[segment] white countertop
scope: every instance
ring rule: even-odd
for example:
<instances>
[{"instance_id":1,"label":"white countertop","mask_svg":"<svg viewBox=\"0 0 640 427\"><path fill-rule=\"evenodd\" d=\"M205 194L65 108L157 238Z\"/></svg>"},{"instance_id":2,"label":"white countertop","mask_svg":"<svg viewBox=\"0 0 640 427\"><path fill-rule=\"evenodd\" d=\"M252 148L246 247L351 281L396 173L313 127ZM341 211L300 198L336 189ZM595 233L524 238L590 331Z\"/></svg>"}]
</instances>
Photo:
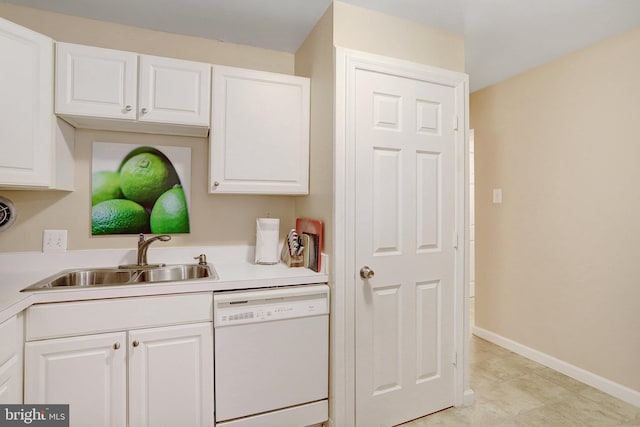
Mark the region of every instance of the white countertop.
<instances>
[{"instance_id":1,"label":"white countertop","mask_svg":"<svg viewBox=\"0 0 640 427\"><path fill-rule=\"evenodd\" d=\"M130 285L117 285L91 288L57 289L19 292L23 289L60 271L73 268L114 267L119 265L135 263L135 250L120 249L71 251L59 253L26 252L20 253L0 253L0 323L32 305L39 303L125 297L193 292L230 290L328 282L327 257L323 255L323 272L318 273L302 267L290 268L282 263L271 265L258 265L253 262L253 247L240 246L212 247L173 247L167 248L153 247L148 250L149 263L181 264L185 263L192 264L198 262L192 259L202 253L206 254L208 262L215 267L219 280L201 279L178 282L166 282Z\"/></svg>"}]
</instances>

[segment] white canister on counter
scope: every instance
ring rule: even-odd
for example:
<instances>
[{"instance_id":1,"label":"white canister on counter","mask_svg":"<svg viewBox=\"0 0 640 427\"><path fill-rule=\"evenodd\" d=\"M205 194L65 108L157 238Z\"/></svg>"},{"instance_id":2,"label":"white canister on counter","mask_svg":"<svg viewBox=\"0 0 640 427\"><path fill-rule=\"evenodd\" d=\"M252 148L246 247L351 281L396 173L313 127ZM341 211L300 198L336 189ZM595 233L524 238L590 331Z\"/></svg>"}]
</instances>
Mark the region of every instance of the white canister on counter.
<instances>
[{"instance_id":1,"label":"white canister on counter","mask_svg":"<svg viewBox=\"0 0 640 427\"><path fill-rule=\"evenodd\" d=\"M256 221L256 236L255 259L255 264L277 264L279 261L279 253L278 249L279 241L279 219L275 218L258 218Z\"/></svg>"}]
</instances>

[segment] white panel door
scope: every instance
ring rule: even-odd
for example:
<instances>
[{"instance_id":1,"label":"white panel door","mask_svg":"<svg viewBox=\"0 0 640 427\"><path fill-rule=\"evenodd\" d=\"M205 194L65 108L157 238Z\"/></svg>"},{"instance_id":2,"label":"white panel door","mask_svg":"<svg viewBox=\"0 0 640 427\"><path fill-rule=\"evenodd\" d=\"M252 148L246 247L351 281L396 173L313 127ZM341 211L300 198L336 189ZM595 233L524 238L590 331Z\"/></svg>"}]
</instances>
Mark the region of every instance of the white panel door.
<instances>
[{"instance_id":1,"label":"white panel door","mask_svg":"<svg viewBox=\"0 0 640 427\"><path fill-rule=\"evenodd\" d=\"M54 125L53 118L53 39L0 18L0 51L2 55L0 62L0 91L2 99L0 103L0 184L20 186L35 186L48 187L52 181L52 154Z\"/></svg>"},{"instance_id":2,"label":"white panel door","mask_svg":"<svg viewBox=\"0 0 640 427\"><path fill-rule=\"evenodd\" d=\"M366 70L357 70L355 79L356 209L356 267L368 266L374 271L373 278L356 280L356 424L363 427L390 426L452 406L454 402L454 294L455 252L453 238L455 230L455 171L454 88Z\"/></svg>"},{"instance_id":3,"label":"white panel door","mask_svg":"<svg viewBox=\"0 0 640 427\"><path fill-rule=\"evenodd\" d=\"M140 55L139 120L142 121L194 125L208 126L210 118L211 70L211 64L145 55Z\"/></svg>"},{"instance_id":4,"label":"white panel door","mask_svg":"<svg viewBox=\"0 0 640 427\"><path fill-rule=\"evenodd\" d=\"M99 117L128 120L136 120L138 57L136 53L58 42L56 46L56 65L55 110L56 114Z\"/></svg>"},{"instance_id":5,"label":"white panel door","mask_svg":"<svg viewBox=\"0 0 640 427\"><path fill-rule=\"evenodd\" d=\"M127 381L126 374L126 332L111 333L29 342L25 343L25 403L38 404L70 404L70 427L111 427L127 425L126 406Z\"/></svg>"},{"instance_id":6,"label":"white panel door","mask_svg":"<svg viewBox=\"0 0 640 427\"><path fill-rule=\"evenodd\" d=\"M210 157L210 193L303 194L308 194L309 143L310 82L308 78L228 67L214 66L214 78Z\"/></svg>"},{"instance_id":7,"label":"white panel door","mask_svg":"<svg viewBox=\"0 0 640 427\"><path fill-rule=\"evenodd\" d=\"M214 420L213 349L213 328L211 322L196 324L175 326L133 331L129 332L129 425L139 427L172 427L179 426L208 427L213 426Z\"/></svg>"}]
</instances>

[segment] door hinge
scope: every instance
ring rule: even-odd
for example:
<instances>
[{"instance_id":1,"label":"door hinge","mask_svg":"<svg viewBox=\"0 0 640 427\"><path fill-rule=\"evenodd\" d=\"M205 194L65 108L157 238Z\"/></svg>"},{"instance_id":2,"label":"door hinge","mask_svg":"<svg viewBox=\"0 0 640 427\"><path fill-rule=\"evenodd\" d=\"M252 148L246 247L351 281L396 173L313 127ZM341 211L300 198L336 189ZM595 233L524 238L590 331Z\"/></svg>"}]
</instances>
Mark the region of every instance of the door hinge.
<instances>
[{"instance_id":1,"label":"door hinge","mask_svg":"<svg viewBox=\"0 0 640 427\"><path fill-rule=\"evenodd\" d=\"M459 116L457 115L455 115L453 119L453 130L457 131L459 128Z\"/></svg>"}]
</instances>

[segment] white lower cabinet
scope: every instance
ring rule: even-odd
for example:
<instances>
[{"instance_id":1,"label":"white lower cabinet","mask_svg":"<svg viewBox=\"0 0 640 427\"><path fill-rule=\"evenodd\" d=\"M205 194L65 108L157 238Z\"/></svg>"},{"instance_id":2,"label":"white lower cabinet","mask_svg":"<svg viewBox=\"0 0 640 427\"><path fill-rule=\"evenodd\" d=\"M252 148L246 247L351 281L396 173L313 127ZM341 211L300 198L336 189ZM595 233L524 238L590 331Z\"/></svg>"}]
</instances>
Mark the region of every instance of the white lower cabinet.
<instances>
[{"instance_id":1,"label":"white lower cabinet","mask_svg":"<svg viewBox=\"0 0 640 427\"><path fill-rule=\"evenodd\" d=\"M214 401L213 390L213 332L211 323L204 323L133 331L129 332L129 426L213 426Z\"/></svg>"},{"instance_id":2,"label":"white lower cabinet","mask_svg":"<svg viewBox=\"0 0 640 427\"><path fill-rule=\"evenodd\" d=\"M201 310L193 308L190 314L185 303L194 299L192 295L180 301L180 296L124 298L112 301L114 322L120 326L127 323L128 315L117 308L140 302L145 309L174 307L174 313L167 313L168 317L176 318L175 312L184 312L179 317L206 320L179 325L155 326L161 322L157 309L149 317L148 329L139 313L131 313L130 324L137 327L121 331L42 339L29 341L30 337L59 336L61 331L54 331L44 323L48 320L52 322L60 315L82 323L84 318L71 315L93 310L94 314L87 324L103 318L111 311L104 302L75 302L33 306L27 310L27 342L25 346L25 403L42 404L70 404L70 426L129 426L133 427L214 426L213 343L213 327L205 308L210 307L210 294L202 294ZM102 322L104 329L109 329L108 323Z\"/></svg>"},{"instance_id":3,"label":"white lower cabinet","mask_svg":"<svg viewBox=\"0 0 640 427\"><path fill-rule=\"evenodd\" d=\"M26 343L25 350L25 403L40 404L69 404L71 426L127 426L127 381L126 332L113 333L53 339Z\"/></svg>"},{"instance_id":4,"label":"white lower cabinet","mask_svg":"<svg viewBox=\"0 0 640 427\"><path fill-rule=\"evenodd\" d=\"M17 315L0 324L0 404L18 404L22 403L23 386L22 375L23 361L22 344L23 340L22 315Z\"/></svg>"}]
</instances>

